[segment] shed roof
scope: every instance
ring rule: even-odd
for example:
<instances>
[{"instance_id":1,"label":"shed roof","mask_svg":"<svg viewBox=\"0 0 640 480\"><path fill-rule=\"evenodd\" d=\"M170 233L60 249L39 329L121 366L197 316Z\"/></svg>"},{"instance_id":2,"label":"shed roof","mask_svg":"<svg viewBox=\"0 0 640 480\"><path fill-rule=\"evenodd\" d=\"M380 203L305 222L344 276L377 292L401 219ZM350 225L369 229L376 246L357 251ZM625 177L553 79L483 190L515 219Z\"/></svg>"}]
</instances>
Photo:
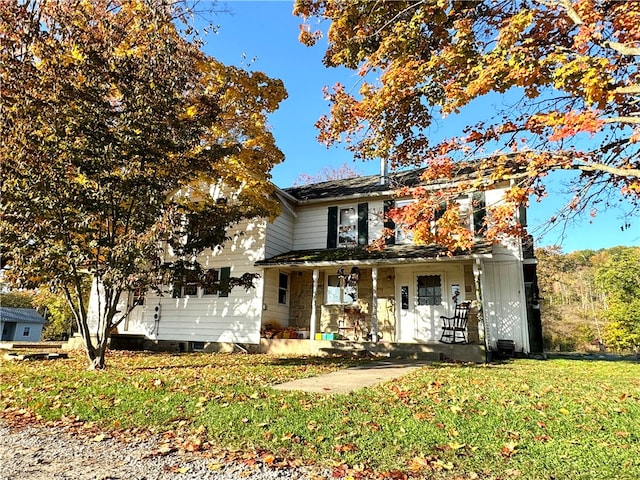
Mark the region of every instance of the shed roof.
<instances>
[{"instance_id":1,"label":"shed roof","mask_svg":"<svg viewBox=\"0 0 640 480\"><path fill-rule=\"evenodd\" d=\"M35 324L44 324L45 320L35 309L29 308L0 307L0 320L7 322L30 323Z\"/></svg>"},{"instance_id":2,"label":"shed roof","mask_svg":"<svg viewBox=\"0 0 640 480\"><path fill-rule=\"evenodd\" d=\"M387 264L397 264L413 262L468 258L482 256L490 256L492 252L492 244L488 242L479 242L470 250L458 250L449 254L446 248L437 246L391 245L381 250L370 251L364 248L344 248L301 250L292 251L256 262L256 265L265 267L288 266L319 266L345 264L366 264L370 265Z\"/></svg>"}]
</instances>

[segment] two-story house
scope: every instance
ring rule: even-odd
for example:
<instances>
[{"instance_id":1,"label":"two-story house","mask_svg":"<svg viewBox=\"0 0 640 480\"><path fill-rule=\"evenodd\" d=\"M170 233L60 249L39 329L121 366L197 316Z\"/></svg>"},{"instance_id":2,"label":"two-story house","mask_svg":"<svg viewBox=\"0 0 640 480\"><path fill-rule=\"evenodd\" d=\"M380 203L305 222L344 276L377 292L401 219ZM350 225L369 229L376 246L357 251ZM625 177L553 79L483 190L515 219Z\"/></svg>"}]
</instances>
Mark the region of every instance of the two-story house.
<instances>
[{"instance_id":1,"label":"two-story house","mask_svg":"<svg viewBox=\"0 0 640 480\"><path fill-rule=\"evenodd\" d=\"M143 299L132 294L129 301L139 304L119 327L119 334L138 334L157 342L180 342L184 348L200 348L222 343L259 346L263 350L317 352L328 344L335 346L342 339L367 343L366 347L376 351L411 345L437 350L444 347L447 357L483 361L485 348L493 351L511 345L514 352L527 354L532 351L530 338L539 338L539 328L532 320L532 309L536 308L535 261L532 250L517 238L504 244L492 244L477 237L474 248L449 255L437 246L417 246L400 228L382 251L365 248L389 225L384 211L406 200L395 198L398 185L415 186L420 180L419 171L411 171L386 177L377 175L332 181L275 191L281 205L281 214L272 222L259 218L240 224L223 249L207 252L199 261L223 278L248 272L260 274L253 290L237 288L227 292L203 289L195 283L183 285L171 295L158 296L147 292ZM442 316L452 316L456 304L473 302L465 337L467 345L441 345ZM508 185L499 184L486 191L458 199L472 230L482 221L484 206L500 202Z\"/></svg>"}]
</instances>

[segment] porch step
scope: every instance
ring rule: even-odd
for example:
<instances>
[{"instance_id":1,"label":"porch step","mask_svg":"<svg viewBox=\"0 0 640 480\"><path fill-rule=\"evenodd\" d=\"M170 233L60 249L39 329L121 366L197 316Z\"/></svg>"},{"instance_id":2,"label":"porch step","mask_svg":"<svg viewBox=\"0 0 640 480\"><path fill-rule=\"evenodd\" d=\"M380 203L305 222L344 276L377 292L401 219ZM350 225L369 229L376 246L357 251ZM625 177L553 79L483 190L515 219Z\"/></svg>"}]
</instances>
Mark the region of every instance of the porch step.
<instances>
[{"instance_id":1,"label":"porch step","mask_svg":"<svg viewBox=\"0 0 640 480\"><path fill-rule=\"evenodd\" d=\"M434 361L452 361L476 363L482 363L486 362L484 348L476 344L449 344L437 342L422 344L357 342L336 340L331 342L331 347L320 348L328 354L350 354L356 356L367 356L384 357L400 359L412 359Z\"/></svg>"},{"instance_id":2,"label":"porch step","mask_svg":"<svg viewBox=\"0 0 640 480\"><path fill-rule=\"evenodd\" d=\"M437 342L418 344L409 344L382 342L378 343L368 342L357 342L345 340L330 340L274 339L261 339L261 343L257 348L258 352L280 355L343 355L381 357L403 359L414 359L432 361L450 361L470 363L482 363L486 361L484 347L477 344L446 344Z\"/></svg>"}]
</instances>

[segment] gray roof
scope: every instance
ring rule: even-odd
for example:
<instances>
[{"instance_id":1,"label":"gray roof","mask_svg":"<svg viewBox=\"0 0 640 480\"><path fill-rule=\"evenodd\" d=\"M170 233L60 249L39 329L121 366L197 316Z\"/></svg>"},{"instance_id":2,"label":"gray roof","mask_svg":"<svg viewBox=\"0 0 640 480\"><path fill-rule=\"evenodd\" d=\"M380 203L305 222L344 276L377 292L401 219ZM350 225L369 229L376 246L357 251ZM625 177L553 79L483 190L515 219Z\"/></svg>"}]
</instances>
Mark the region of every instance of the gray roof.
<instances>
[{"instance_id":1,"label":"gray roof","mask_svg":"<svg viewBox=\"0 0 640 480\"><path fill-rule=\"evenodd\" d=\"M45 319L34 309L28 308L0 307L0 320L7 322L30 323L37 324L45 324Z\"/></svg>"},{"instance_id":2,"label":"gray roof","mask_svg":"<svg viewBox=\"0 0 640 480\"><path fill-rule=\"evenodd\" d=\"M371 195L390 195L394 189L404 186L414 186L418 184L423 169L391 174L387 183L382 183L380 175L360 176L346 179L334 180L295 187L286 188L284 191L295 198L300 201L328 199L332 198L357 196L366 194Z\"/></svg>"},{"instance_id":3,"label":"gray roof","mask_svg":"<svg viewBox=\"0 0 640 480\"><path fill-rule=\"evenodd\" d=\"M440 181L425 182L420 178L426 168L417 168L405 171L397 171L388 175L386 182L381 182L380 175L359 176L352 178L329 181L282 189L288 194L300 201L318 200L347 197L370 196L394 196L397 189L404 187L414 187L420 185L437 185ZM459 165L454 181L464 180L478 175L478 169L473 163ZM446 182L452 181L447 178Z\"/></svg>"},{"instance_id":4,"label":"gray roof","mask_svg":"<svg viewBox=\"0 0 640 480\"><path fill-rule=\"evenodd\" d=\"M366 264L370 265L429 261L446 259L465 258L480 256L488 256L492 254L492 243L484 242L478 242L469 250L460 250L450 253L445 247L431 246L403 245L390 245L383 249L370 251L364 248L343 248L302 250L292 251L256 262L258 266L270 267L281 266L317 266L337 264Z\"/></svg>"}]
</instances>

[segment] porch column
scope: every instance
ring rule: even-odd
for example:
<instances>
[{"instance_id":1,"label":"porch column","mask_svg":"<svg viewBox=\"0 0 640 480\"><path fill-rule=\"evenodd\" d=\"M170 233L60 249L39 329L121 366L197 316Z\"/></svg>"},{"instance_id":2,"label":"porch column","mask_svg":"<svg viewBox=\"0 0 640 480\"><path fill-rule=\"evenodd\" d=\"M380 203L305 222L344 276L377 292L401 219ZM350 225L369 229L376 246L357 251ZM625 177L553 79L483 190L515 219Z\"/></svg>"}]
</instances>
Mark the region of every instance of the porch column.
<instances>
[{"instance_id":1,"label":"porch column","mask_svg":"<svg viewBox=\"0 0 640 480\"><path fill-rule=\"evenodd\" d=\"M478 326L479 342L485 346L486 352L490 349L487 340L488 337L486 329L486 324L484 316L484 310L482 286L481 276L483 273L481 258L475 258L475 261L473 265L473 271L477 304L477 316Z\"/></svg>"},{"instance_id":2,"label":"porch column","mask_svg":"<svg viewBox=\"0 0 640 480\"><path fill-rule=\"evenodd\" d=\"M377 306L377 280L378 272L377 267L373 266L372 269L372 299L371 316L372 324L371 341L377 344L378 340L378 329Z\"/></svg>"},{"instance_id":3,"label":"porch column","mask_svg":"<svg viewBox=\"0 0 640 480\"><path fill-rule=\"evenodd\" d=\"M317 290L319 275L319 269L314 269L312 276L313 280L312 293L311 305L310 328L310 338L312 341L315 340L315 336L317 324L316 313L316 302Z\"/></svg>"}]
</instances>

